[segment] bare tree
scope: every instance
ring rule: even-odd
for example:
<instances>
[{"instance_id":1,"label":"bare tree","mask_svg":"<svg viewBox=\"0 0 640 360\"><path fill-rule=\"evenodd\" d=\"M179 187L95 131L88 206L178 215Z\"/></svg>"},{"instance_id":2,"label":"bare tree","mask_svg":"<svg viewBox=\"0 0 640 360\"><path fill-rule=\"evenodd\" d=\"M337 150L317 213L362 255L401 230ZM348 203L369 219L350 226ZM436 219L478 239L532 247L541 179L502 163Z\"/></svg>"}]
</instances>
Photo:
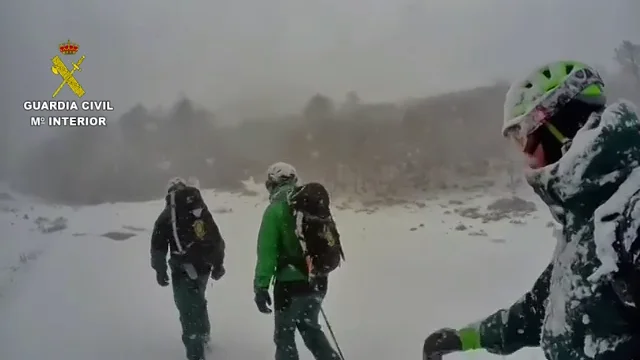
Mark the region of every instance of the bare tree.
<instances>
[{"instance_id":1,"label":"bare tree","mask_svg":"<svg viewBox=\"0 0 640 360\"><path fill-rule=\"evenodd\" d=\"M312 122L317 122L327 120L333 117L335 109L333 101L328 97L324 95L320 94L316 94L308 101L303 111L303 114L306 119Z\"/></svg>"},{"instance_id":2,"label":"bare tree","mask_svg":"<svg viewBox=\"0 0 640 360\"><path fill-rule=\"evenodd\" d=\"M635 78L636 85L640 91L640 44L637 44L630 41L625 40L619 47L615 49L615 59L621 66L624 71L630 74Z\"/></svg>"},{"instance_id":3,"label":"bare tree","mask_svg":"<svg viewBox=\"0 0 640 360\"><path fill-rule=\"evenodd\" d=\"M349 111L353 111L357 109L362 103L362 101L356 91L350 91L345 95L345 99L342 105L342 110Z\"/></svg>"}]
</instances>

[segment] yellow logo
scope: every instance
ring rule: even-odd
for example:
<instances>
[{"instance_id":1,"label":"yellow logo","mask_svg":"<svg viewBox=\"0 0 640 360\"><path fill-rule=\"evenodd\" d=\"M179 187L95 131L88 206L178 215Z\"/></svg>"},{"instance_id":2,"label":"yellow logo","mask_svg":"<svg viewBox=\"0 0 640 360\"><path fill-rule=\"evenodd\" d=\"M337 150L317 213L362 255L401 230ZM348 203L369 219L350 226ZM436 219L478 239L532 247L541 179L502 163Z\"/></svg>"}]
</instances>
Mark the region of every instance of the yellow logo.
<instances>
[{"instance_id":1,"label":"yellow logo","mask_svg":"<svg viewBox=\"0 0 640 360\"><path fill-rule=\"evenodd\" d=\"M203 240L206 234L206 228L203 220L196 220L193 225L195 235L199 240Z\"/></svg>"},{"instance_id":2,"label":"yellow logo","mask_svg":"<svg viewBox=\"0 0 640 360\"><path fill-rule=\"evenodd\" d=\"M336 240L329 226L325 225L324 228L325 240L326 238L329 247L332 247L336 245Z\"/></svg>"},{"instance_id":3,"label":"yellow logo","mask_svg":"<svg viewBox=\"0 0 640 360\"><path fill-rule=\"evenodd\" d=\"M76 71L81 72L82 70L80 67L86 57L84 54L76 62L72 62L72 68L70 71L58 55L57 55L51 59L52 63L51 71L54 75L58 75L62 78L62 82L54 92L51 98L55 98L65 85L68 85L71 90L79 99L85 94L85 91L77 80L75 79L74 74ZM66 43L59 44L59 50L62 55L75 55L79 49L79 45L72 43L70 40Z\"/></svg>"}]
</instances>

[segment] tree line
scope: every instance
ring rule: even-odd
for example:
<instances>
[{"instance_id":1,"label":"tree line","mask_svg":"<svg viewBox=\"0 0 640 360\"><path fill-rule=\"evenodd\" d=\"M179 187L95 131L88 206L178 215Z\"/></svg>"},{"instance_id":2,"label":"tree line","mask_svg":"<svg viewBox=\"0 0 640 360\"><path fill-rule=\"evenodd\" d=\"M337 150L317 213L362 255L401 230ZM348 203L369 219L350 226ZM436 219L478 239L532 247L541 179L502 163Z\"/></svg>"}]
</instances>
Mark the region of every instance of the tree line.
<instances>
[{"instance_id":1,"label":"tree line","mask_svg":"<svg viewBox=\"0 0 640 360\"><path fill-rule=\"evenodd\" d=\"M168 109L149 109L137 104L107 128L71 128L33 149L10 175L11 184L17 189L52 201L75 204L149 200L163 196L167 180L174 176L197 177L202 187L239 192L243 189L242 181L251 178L263 182L266 167L276 161L287 161L296 166L304 180L322 180L335 193L370 196L410 195L417 192L461 186L466 182L503 176L514 182L513 169L522 166L508 149L510 145L500 135L503 99L509 84L500 82L492 85L399 103L366 103L354 92L347 93L344 99L337 101L321 94L313 95L298 113L274 117L249 119L231 126L218 124L214 113L185 98L180 99ZM620 67L619 72L605 75L612 98L623 97L640 101L640 45L626 40L614 52Z\"/></svg>"}]
</instances>

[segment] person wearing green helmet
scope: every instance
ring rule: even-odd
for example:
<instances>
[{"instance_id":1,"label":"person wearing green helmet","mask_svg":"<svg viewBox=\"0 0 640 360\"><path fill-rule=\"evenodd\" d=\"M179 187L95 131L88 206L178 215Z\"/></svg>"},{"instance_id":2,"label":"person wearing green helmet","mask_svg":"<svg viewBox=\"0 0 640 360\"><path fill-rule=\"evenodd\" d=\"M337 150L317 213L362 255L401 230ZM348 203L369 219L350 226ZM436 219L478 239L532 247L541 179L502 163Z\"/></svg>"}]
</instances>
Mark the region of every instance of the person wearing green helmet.
<instances>
[{"instance_id":1,"label":"person wearing green helmet","mask_svg":"<svg viewBox=\"0 0 640 360\"><path fill-rule=\"evenodd\" d=\"M607 106L604 83L597 71L583 63L575 61L558 61L541 66L522 80L513 83L506 96L502 132L529 159L530 169L526 169L527 182L547 205L562 229L555 231L557 245L549 264L526 294L508 308L499 310L486 318L458 329L443 328L428 336L423 345L423 359L437 359L452 352L483 349L496 354L508 355L526 347L540 347L548 360L595 360L640 359L640 213L640 123L635 106L626 100Z\"/></svg>"}]
</instances>

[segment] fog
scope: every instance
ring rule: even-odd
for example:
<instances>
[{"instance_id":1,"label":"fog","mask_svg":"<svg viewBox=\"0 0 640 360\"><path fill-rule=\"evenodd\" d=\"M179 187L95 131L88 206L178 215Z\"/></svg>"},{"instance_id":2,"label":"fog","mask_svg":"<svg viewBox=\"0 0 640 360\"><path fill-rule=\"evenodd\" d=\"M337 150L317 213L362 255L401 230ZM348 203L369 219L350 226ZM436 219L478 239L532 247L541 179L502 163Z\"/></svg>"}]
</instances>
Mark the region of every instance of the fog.
<instances>
[{"instance_id":1,"label":"fog","mask_svg":"<svg viewBox=\"0 0 640 360\"><path fill-rule=\"evenodd\" d=\"M281 114L299 111L310 96L319 93L338 99L352 89L368 102L391 101L415 98L507 80L543 62L561 58L574 58L605 68L614 68L613 49L624 39L637 41L640 36L640 6L637 0L422 0L326 0L320 1L298 0L193 0L187 1L141 0L136 1L22 0L3 2L1 24L3 49L1 76L4 86L1 101L4 151L9 159L56 129L32 129L21 103L26 100L47 100L59 81L50 71L50 59L58 53L58 44L68 39L80 45L80 53L87 56L79 79L87 92L86 98L112 100L117 111L111 115L112 122L138 102L150 109L175 102L179 97L186 97L214 112L218 123L233 123L247 116L256 117L260 112ZM60 94L60 99L73 99L68 89Z\"/></svg>"},{"instance_id":2,"label":"fog","mask_svg":"<svg viewBox=\"0 0 640 360\"><path fill-rule=\"evenodd\" d=\"M386 1L382 0L293 0L193 1L141 0L136 1L25 0L8 2L2 26L10 51L2 53L12 69L9 81L18 84L17 99L43 98L50 93L42 90L42 84L51 79L48 62L57 52L57 44L68 39L81 44L81 53L87 54L83 78L91 98L112 99L123 109L139 101L151 106L175 100L179 92L215 108L248 97L302 100L316 92L339 97L349 90L357 90L362 97L375 101L427 95L511 76L547 60L565 57L578 58L607 66L612 63L611 48L623 39L639 36L638 7L632 0L599 1L595 0L423 0Z\"/></svg>"}]
</instances>

